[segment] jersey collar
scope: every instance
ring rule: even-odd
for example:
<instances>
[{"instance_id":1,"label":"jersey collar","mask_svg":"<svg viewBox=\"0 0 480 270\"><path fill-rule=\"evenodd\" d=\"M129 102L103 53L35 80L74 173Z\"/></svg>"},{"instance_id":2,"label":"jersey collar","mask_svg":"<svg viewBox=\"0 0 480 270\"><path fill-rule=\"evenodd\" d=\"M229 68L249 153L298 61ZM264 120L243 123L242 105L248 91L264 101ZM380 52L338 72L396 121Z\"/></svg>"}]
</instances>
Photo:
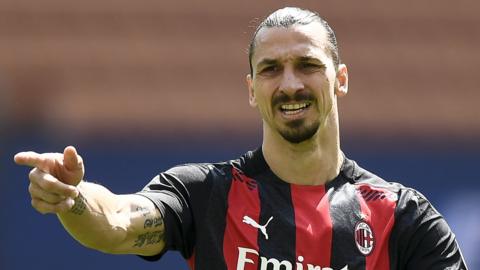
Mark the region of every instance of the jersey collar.
<instances>
[{"instance_id":1,"label":"jersey collar","mask_svg":"<svg viewBox=\"0 0 480 270\"><path fill-rule=\"evenodd\" d=\"M261 147L259 147L252 151L247 152L241 159L242 166L245 174L248 176L254 176L266 171L271 171L264 157L263 152ZM328 182L333 182L337 179L342 176L348 179L348 181L354 181L358 177L357 172L357 167L355 161L348 159L342 151L343 158L343 162L340 171L339 175L330 181Z\"/></svg>"}]
</instances>

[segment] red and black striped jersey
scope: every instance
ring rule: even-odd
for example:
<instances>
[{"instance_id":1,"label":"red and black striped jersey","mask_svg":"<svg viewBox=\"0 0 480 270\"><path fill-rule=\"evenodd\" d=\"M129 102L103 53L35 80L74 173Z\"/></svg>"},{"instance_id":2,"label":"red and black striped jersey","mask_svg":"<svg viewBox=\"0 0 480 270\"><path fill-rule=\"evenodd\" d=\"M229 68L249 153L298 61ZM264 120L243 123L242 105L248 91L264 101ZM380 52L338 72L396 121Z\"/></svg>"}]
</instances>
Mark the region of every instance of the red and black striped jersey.
<instances>
[{"instance_id":1,"label":"red and black striped jersey","mask_svg":"<svg viewBox=\"0 0 480 270\"><path fill-rule=\"evenodd\" d=\"M187 259L191 269L202 270L244 269L253 270L340 270L467 269L454 235L444 219L433 207L425 197L415 190L396 183L388 182L358 166L354 161L345 158L339 175L325 185L311 186L290 184L278 178L270 169L265 161L261 149L247 153L237 160L211 164L188 164L175 167L157 176L139 193L153 201L163 215L165 226L166 249L177 250ZM160 254L146 259L155 260L161 258Z\"/></svg>"}]
</instances>

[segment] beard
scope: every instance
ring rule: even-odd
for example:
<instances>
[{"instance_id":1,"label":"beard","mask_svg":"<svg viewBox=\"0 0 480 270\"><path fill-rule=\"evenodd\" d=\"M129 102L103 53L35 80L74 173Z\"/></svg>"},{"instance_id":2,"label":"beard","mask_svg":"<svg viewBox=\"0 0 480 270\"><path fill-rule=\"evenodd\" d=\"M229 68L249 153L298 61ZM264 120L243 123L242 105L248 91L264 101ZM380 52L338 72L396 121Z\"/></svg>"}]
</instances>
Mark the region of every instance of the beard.
<instances>
[{"instance_id":1,"label":"beard","mask_svg":"<svg viewBox=\"0 0 480 270\"><path fill-rule=\"evenodd\" d=\"M305 124L305 119L300 119L288 122L284 128L278 128L279 134L287 141L294 144L298 144L305 141L310 139L316 134L318 130L320 125L319 119L314 122L309 124Z\"/></svg>"},{"instance_id":2,"label":"beard","mask_svg":"<svg viewBox=\"0 0 480 270\"><path fill-rule=\"evenodd\" d=\"M291 143L296 144L300 143L307 140L311 138L315 135L319 128L320 124L320 119L316 120L312 123L306 123L305 119L298 119L285 123L285 127L277 127L279 134L286 140ZM310 91L300 91L291 96L289 96L282 92L280 92L272 98L272 110L275 110L280 104L285 103L292 101L299 102L309 102L313 105L315 98Z\"/></svg>"}]
</instances>

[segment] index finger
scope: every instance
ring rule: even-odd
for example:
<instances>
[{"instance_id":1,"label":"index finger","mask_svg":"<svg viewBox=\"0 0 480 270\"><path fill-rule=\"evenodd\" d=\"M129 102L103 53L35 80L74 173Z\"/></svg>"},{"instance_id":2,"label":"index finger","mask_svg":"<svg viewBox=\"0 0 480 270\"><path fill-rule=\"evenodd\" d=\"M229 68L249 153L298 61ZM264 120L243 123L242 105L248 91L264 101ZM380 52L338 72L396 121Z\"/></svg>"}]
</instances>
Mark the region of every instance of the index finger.
<instances>
[{"instance_id":1,"label":"index finger","mask_svg":"<svg viewBox=\"0 0 480 270\"><path fill-rule=\"evenodd\" d=\"M29 152L21 152L17 153L14 157L14 160L16 164L21 165L32 167L37 167L43 160L44 159L41 154L31 151L27 151Z\"/></svg>"}]
</instances>

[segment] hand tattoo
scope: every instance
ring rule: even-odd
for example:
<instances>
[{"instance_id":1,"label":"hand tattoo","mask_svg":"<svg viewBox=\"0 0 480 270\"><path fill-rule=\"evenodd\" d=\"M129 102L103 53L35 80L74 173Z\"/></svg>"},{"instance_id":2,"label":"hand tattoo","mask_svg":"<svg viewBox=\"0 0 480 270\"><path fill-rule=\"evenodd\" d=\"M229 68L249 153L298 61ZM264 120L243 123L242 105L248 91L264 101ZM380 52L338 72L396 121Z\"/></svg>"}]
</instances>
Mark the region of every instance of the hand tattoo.
<instances>
[{"instance_id":1,"label":"hand tattoo","mask_svg":"<svg viewBox=\"0 0 480 270\"><path fill-rule=\"evenodd\" d=\"M80 192L79 194L74 200L74 205L70 210L71 213L78 215L82 215L84 212L86 208L86 200Z\"/></svg>"}]
</instances>

